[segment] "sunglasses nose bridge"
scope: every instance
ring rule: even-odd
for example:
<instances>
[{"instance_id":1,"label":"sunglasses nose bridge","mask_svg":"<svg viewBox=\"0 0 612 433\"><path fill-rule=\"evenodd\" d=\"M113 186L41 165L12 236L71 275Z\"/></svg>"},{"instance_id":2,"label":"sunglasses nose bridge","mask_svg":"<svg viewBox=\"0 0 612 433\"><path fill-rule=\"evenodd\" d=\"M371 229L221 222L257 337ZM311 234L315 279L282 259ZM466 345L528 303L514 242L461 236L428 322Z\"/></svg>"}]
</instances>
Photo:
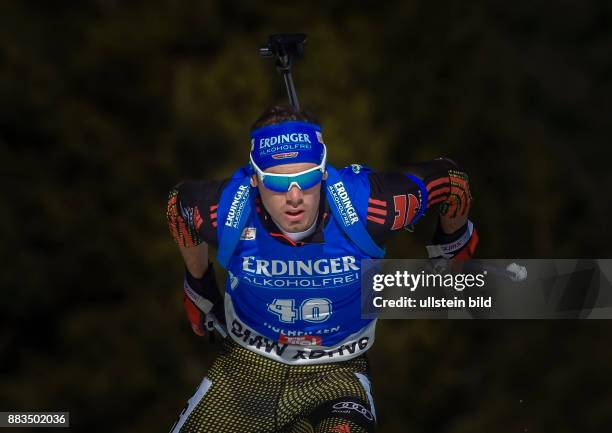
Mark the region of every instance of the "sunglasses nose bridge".
<instances>
[{"instance_id":1,"label":"sunglasses nose bridge","mask_svg":"<svg viewBox=\"0 0 612 433\"><path fill-rule=\"evenodd\" d=\"M303 199L303 192L300 187L296 184L292 184L286 193L286 199L289 204L294 205L298 205Z\"/></svg>"},{"instance_id":2,"label":"sunglasses nose bridge","mask_svg":"<svg viewBox=\"0 0 612 433\"><path fill-rule=\"evenodd\" d=\"M289 184L288 188L288 192L290 192L295 186L298 190L302 190L302 189L298 182L294 181L293 181Z\"/></svg>"}]
</instances>

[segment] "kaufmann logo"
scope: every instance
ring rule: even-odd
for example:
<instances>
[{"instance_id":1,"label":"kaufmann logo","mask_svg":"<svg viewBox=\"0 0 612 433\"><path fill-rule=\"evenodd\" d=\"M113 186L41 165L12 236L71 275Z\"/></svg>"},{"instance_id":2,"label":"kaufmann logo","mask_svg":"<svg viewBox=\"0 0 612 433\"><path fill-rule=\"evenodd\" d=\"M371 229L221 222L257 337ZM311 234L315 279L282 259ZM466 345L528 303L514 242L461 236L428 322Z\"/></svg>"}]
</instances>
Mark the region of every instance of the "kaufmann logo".
<instances>
[{"instance_id":1,"label":"kaufmann logo","mask_svg":"<svg viewBox=\"0 0 612 433\"><path fill-rule=\"evenodd\" d=\"M243 264L242 268L244 272L268 277L285 276L314 276L334 274L342 274L354 271L359 271L360 267L356 264L356 260L354 256L346 256L335 258L325 258L313 260L271 260L257 259L253 256L243 257Z\"/></svg>"},{"instance_id":2,"label":"kaufmann logo","mask_svg":"<svg viewBox=\"0 0 612 433\"><path fill-rule=\"evenodd\" d=\"M332 197L340 213L344 225L349 226L359 221L357 213L344 186L343 182L340 181L328 187Z\"/></svg>"},{"instance_id":3,"label":"kaufmann logo","mask_svg":"<svg viewBox=\"0 0 612 433\"><path fill-rule=\"evenodd\" d=\"M288 134L284 134L260 139L259 144L260 149L265 148L279 144L290 143L311 143L310 138L307 134L301 133L292 133Z\"/></svg>"},{"instance_id":4,"label":"kaufmann logo","mask_svg":"<svg viewBox=\"0 0 612 433\"><path fill-rule=\"evenodd\" d=\"M225 226L236 228L248 199L249 195L249 187L245 185L240 185L232 200L225 223Z\"/></svg>"}]
</instances>

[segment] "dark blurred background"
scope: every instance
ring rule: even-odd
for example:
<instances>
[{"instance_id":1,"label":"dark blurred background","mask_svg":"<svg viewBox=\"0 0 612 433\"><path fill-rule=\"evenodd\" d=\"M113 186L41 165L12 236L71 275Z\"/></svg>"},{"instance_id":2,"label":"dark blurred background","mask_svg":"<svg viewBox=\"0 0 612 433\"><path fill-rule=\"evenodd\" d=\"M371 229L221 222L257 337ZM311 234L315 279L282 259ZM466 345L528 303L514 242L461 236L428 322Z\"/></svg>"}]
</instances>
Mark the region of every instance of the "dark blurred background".
<instances>
[{"instance_id":1,"label":"dark blurred background","mask_svg":"<svg viewBox=\"0 0 612 433\"><path fill-rule=\"evenodd\" d=\"M332 164L364 162L379 170L401 169L410 163L444 155L457 160L470 174L475 203L472 216L481 234L479 258L533 258L610 257L610 141L612 137L612 4L608 1L444 1L326 2L134 1L46 1L2 0L0 7L0 156L3 185L0 218L0 410L71 410L73 432L166 432L207 370L218 348L191 333L181 305L182 262L165 224L166 195L171 186L185 178L223 178L246 161L249 126L266 106L286 99L282 83L271 62L257 56L269 33L303 30L308 36L305 59L296 67L295 78L300 99L321 117ZM612 325L606 321L424 321L381 321L375 347L370 353L380 432L557 432L609 432L612 403ZM436 215L430 215L414 232L395 238L388 248L388 257L425 257L424 245L430 238Z\"/></svg>"}]
</instances>

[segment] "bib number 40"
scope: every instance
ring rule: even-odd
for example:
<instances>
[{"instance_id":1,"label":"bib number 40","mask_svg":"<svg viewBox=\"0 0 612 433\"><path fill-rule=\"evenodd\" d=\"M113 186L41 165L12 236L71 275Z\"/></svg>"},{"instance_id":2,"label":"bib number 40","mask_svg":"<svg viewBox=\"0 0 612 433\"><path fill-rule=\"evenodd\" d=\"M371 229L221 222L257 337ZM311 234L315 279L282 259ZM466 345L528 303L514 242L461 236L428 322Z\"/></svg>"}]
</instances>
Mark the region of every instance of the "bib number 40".
<instances>
[{"instance_id":1,"label":"bib number 40","mask_svg":"<svg viewBox=\"0 0 612 433\"><path fill-rule=\"evenodd\" d=\"M274 299L272 303L268 304L268 310L278 316L280 321L284 323L293 323L297 320L301 320L314 323L318 323L326 321L330 316L332 312L331 300L325 298L311 298L303 301L300 306L296 308L296 304L294 299Z\"/></svg>"}]
</instances>

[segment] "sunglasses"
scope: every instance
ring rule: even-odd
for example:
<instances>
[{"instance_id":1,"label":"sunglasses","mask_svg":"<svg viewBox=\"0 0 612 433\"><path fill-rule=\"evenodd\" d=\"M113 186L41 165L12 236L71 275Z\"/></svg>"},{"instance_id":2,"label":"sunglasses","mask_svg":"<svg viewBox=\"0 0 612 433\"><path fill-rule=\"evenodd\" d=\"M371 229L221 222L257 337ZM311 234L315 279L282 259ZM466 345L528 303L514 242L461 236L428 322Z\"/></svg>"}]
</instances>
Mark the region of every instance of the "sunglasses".
<instances>
[{"instance_id":1,"label":"sunglasses","mask_svg":"<svg viewBox=\"0 0 612 433\"><path fill-rule=\"evenodd\" d=\"M250 163L257 174L260 180L266 188L276 192L288 192L293 186L297 186L301 190L309 189L320 183L325 172L326 158L326 149L324 146L324 152L321 164L317 166L297 173L285 174L267 173L260 169L255 163L250 154Z\"/></svg>"}]
</instances>

